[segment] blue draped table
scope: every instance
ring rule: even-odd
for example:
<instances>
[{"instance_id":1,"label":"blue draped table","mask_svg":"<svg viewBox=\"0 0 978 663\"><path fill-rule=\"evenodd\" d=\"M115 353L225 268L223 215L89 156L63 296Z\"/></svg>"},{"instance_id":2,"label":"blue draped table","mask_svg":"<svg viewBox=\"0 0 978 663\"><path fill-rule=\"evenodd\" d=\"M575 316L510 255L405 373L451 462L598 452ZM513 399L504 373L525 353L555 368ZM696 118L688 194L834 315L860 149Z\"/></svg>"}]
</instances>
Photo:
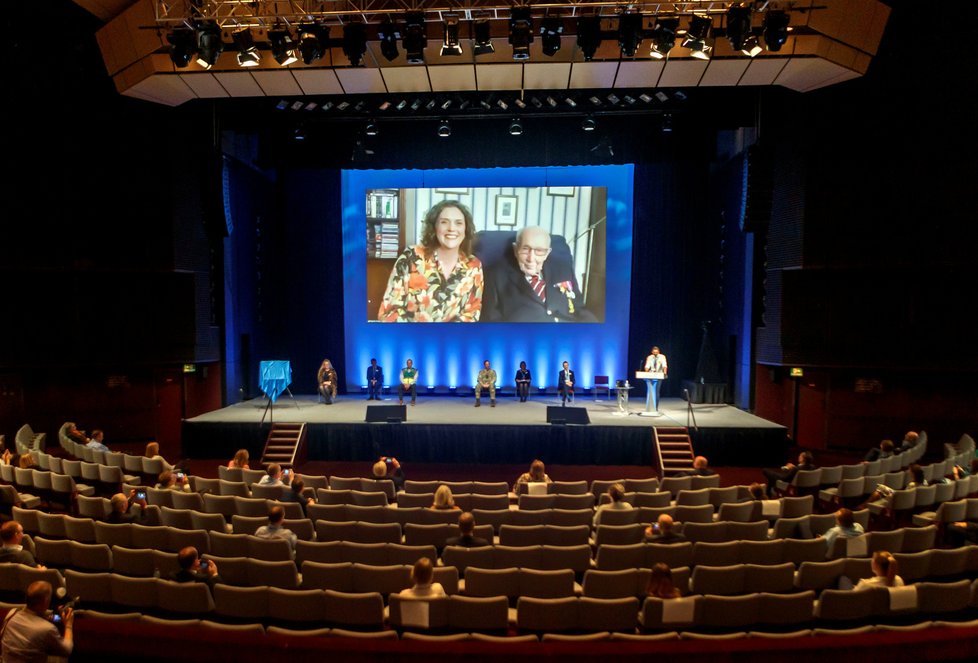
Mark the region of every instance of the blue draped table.
<instances>
[{"instance_id":1,"label":"blue draped table","mask_svg":"<svg viewBox=\"0 0 978 663\"><path fill-rule=\"evenodd\" d=\"M290 361L286 360L268 360L260 362L260 388L268 397L273 404L292 382L292 372Z\"/></svg>"}]
</instances>

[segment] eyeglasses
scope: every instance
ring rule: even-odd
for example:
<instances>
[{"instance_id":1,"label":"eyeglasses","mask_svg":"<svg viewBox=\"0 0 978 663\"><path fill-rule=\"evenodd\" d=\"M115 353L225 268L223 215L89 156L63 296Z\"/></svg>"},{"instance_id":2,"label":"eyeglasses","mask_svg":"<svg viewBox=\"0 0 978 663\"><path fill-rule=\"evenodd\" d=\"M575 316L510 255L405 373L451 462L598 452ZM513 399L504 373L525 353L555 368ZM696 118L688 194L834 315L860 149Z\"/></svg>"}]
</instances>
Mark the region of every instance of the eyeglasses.
<instances>
[{"instance_id":1,"label":"eyeglasses","mask_svg":"<svg viewBox=\"0 0 978 663\"><path fill-rule=\"evenodd\" d=\"M551 249L549 248L536 248L528 246L521 246L517 248L517 253L523 256L527 256L532 252L535 256L540 257L546 257L550 253Z\"/></svg>"}]
</instances>

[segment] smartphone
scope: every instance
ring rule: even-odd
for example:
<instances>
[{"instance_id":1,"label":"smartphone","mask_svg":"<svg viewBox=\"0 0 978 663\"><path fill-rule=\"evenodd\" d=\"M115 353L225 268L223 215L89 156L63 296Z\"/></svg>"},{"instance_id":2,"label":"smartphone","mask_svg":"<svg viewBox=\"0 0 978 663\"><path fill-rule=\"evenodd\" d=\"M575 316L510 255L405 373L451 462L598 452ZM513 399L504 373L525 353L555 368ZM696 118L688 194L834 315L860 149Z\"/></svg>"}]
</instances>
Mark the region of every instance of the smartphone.
<instances>
[{"instance_id":1,"label":"smartphone","mask_svg":"<svg viewBox=\"0 0 978 663\"><path fill-rule=\"evenodd\" d=\"M145 491L137 491L136 495L137 499L142 500L146 500L147 494Z\"/></svg>"},{"instance_id":2,"label":"smartphone","mask_svg":"<svg viewBox=\"0 0 978 663\"><path fill-rule=\"evenodd\" d=\"M53 614L52 618L52 622L57 625L61 624L62 620L61 614L57 612Z\"/></svg>"},{"instance_id":3,"label":"smartphone","mask_svg":"<svg viewBox=\"0 0 978 663\"><path fill-rule=\"evenodd\" d=\"M202 571L206 571L208 567L208 563L209 564L207 560L201 560L200 564L200 568Z\"/></svg>"},{"instance_id":4,"label":"smartphone","mask_svg":"<svg viewBox=\"0 0 978 663\"><path fill-rule=\"evenodd\" d=\"M185 474L182 472L177 472L176 475L177 480L181 480L185 479Z\"/></svg>"}]
</instances>

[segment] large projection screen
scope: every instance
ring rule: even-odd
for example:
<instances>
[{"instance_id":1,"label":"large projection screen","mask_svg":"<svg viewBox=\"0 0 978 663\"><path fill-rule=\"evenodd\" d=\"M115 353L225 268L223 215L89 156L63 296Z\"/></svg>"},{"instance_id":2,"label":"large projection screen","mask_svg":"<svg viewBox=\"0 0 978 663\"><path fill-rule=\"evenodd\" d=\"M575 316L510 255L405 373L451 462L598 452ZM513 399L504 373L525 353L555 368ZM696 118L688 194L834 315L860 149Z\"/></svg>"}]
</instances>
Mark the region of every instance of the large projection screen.
<instances>
[{"instance_id":1,"label":"large projection screen","mask_svg":"<svg viewBox=\"0 0 978 663\"><path fill-rule=\"evenodd\" d=\"M508 385L521 360L533 371L533 387L554 387L562 360L568 360L581 386L591 387L595 375L626 378L632 225L632 166L617 166L498 169L343 171L343 179L344 305L348 391L357 392L364 384L366 367L374 356L384 368L386 383L391 384L408 357L419 369L419 386L442 390L472 385L484 359L490 359L502 385ZM546 282L538 287L544 303L534 306L529 286L534 271ZM436 259L445 255L457 265ZM470 235L469 242L456 249Z\"/></svg>"}]
</instances>

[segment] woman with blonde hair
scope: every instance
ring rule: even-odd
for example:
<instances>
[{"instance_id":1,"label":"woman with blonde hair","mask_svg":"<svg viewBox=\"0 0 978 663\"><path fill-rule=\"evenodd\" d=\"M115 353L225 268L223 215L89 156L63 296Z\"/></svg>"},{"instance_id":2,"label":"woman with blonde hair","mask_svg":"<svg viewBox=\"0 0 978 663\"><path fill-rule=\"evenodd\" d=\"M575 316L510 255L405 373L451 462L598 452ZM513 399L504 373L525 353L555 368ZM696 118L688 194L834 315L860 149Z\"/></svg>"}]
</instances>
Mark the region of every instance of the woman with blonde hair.
<instances>
[{"instance_id":1,"label":"woman with blonde hair","mask_svg":"<svg viewBox=\"0 0 978 663\"><path fill-rule=\"evenodd\" d=\"M453 495L449 486L442 484L437 489L434 494L434 500L431 508L441 510L448 510L459 509L459 507L455 504Z\"/></svg>"},{"instance_id":2,"label":"woman with blonde hair","mask_svg":"<svg viewBox=\"0 0 978 663\"><path fill-rule=\"evenodd\" d=\"M172 470L173 466L164 459L159 453L159 443L154 441L147 443L144 454L145 457L151 460L158 460L162 462L162 466L164 470Z\"/></svg>"},{"instance_id":3,"label":"woman with blonde hair","mask_svg":"<svg viewBox=\"0 0 978 663\"><path fill-rule=\"evenodd\" d=\"M680 595L680 591L674 584L670 567L664 563L660 562L652 566L651 575L646 590L647 596L657 598L665 599L678 598Z\"/></svg>"},{"instance_id":4,"label":"woman with blonde hair","mask_svg":"<svg viewBox=\"0 0 978 663\"><path fill-rule=\"evenodd\" d=\"M871 565L874 575L872 578L867 578L861 579L854 589L857 590L867 589L871 587L900 587L904 586L904 581L898 574L898 563L894 556L890 553L886 551L878 551L873 554Z\"/></svg>"},{"instance_id":5,"label":"woman with blonde hair","mask_svg":"<svg viewBox=\"0 0 978 663\"><path fill-rule=\"evenodd\" d=\"M228 468L235 469L233 468L242 469L250 469L249 464L249 453L247 449L239 449L235 454L232 460L228 464Z\"/></svg>"},{"instance_id":6,"label":"woman with blonde hair","mask_svg":"<svg viewBox=\"0 0 978 663\"><path fill-rule=\"evenodd\" d=\"M434 570L434 565L429 557L421 557L413 566L410 577L413 586L398 593L401 598L407 598L422 599L446 596L444 589L440 583L433 582Z\"/></svg>"}]
</instances>

